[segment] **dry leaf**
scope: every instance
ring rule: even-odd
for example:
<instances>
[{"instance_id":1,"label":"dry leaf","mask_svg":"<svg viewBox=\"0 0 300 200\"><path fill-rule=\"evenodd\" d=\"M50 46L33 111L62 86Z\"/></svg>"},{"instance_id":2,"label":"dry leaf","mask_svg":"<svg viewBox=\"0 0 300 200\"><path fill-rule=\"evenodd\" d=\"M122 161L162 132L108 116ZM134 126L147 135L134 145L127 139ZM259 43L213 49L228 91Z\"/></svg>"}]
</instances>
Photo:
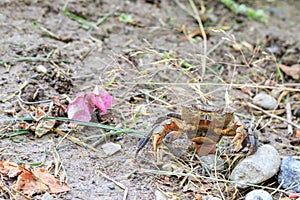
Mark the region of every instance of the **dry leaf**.
<instances>
[{"instance_id":1,"label":"dry leaf","mask_svg":"<svg viewBox=\"0 0 300 200\"><path fill-rule=\"evenodd\" d=\"M41 137L49 132L54 126L56 122L56 120L43 120L39 121L39 122L35 130L35 134L39 137Z\"/></svg>"},{"instance_id":2,"label":"dry leaf","mask_svg":"<svg viewBox=\"0 0 300 200\"><path fill-rule=\"evenodd\" d=\"M300 77L300 64L297 64L293 65L290 67L284 65L280 65L280 69L287 75L291 76L293 79L298 80Z\"/></svg>"},{"instance_id":3,"label":"dry leaf","mask_svg":"<svg viewBox=\"0 0 300 200\"><path fill-rule=\"evenodd\" d=\"M38 177L41 182L49 187L50 191L50 193L58 193L65 192L70 190L68 186L65 183L61 185L58 182L53 175L50 174L46 169L42 168L38 168L33 170L33 174L37 177Z\"/></svg>"},{"instance_id":4,"label":"dry leaf","mask_svg":"<svg viewBox=\"0 0 300 200\"><path fill-rule=\"evenodd\" d=\"M0 175L2 175L10 177L14 177L18 176L16 183L12 186L15 190L21 192L26 195L31 196L37 193L43 193L49 190L51 194L52 193L56 193L65 192L70 190L68 186L65 184L59 184L55 177L49 173L46 169L42 168L38 168L34 169L31 171L23 166L19 166L15 163L9 162L8 160L6 161L0 161Z\"/></svg>"},{"instance_id":5,"label":"dry leaf","mask_svg":"<svg viewBox=\"0 0 300 200\"><path fill-rule=\"evenodd\" d=\"M5 175L11 178L19 175L22 171L22 170L16 163L10 162L9 161L9 160L5 161L0 161L0 174Z\"/></svg>"},{"instance_id":6,"label":"dry leaf","mask_svg":"<svg viewBox=\"0 0 300 200\"><path fill-rule=\"evenodd\" d=\"M48 189L48 187L36 178L33 174L33 173L25 169L23 169L23 173L19 175L17 181L13 186L13 188L17 191L21 192L26 195L31 196L35 194L36 193L42 193L47 191Z\"/></svg>"}]
</instances>

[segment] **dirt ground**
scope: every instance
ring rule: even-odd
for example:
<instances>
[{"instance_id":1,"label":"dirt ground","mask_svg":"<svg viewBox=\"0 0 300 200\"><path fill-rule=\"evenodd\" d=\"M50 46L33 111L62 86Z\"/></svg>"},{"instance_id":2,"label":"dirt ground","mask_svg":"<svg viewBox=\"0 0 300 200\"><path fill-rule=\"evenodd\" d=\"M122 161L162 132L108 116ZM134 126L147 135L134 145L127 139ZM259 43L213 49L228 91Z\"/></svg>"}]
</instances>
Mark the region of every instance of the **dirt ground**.
<instances>
[{"instance_id":1,"label":"dirt ground","mask_svg":"<svg viewBox=\"0 0 300 200\"><path fill-rule=\"evenodd\" d=\"M53 166L54 159L52 149L53 142L61 159L61 172L58 177L65 180L71 188L69 192L52 195L57 199L122 199L125 191L101 174L104 173L114 180L121 183L129 189L127 199L155 199L155 191L164 191L169 199L199 199L209 195L221 198L221 191L227 199L243 199L245 194L254 188L236 191L233 185L221 183L219 190L216 183L207 179L200 180L186 180L182 177L150 174L138 169L161 169L151 151L150 143L141 151L137 159L134 159L136 145L143 134L150 130L157 117L170 112L180 112L182 104L204 101L204 97L213 97L208 101L219 107L225 105L226 90L229 95L230 105L241 118L252 120L254 124L260 122L258 126L259 140L261 144L272 144L279 152L282 157L290 155L299 156L299 142L290 143L296 139L295 134L287 132L287 124L252 107L253 96L262 91L272 94L279 102L275 110L269 112L286 120L286 98L290 101L292 113L296 113L300 106L300 82L278 70L278 63L291 66L300 62L299 1L295 0L281 1L237 1L255 9L263 9L268 17L268 25L248 19L247 16L235 14L219 1L209 1L204 4L206 11L200 16L207 34L206 51L203 46L203 41L197 20L188 13L193 13L189 1L99 0L71 0L67 3L62 0L39 1L35 0L2 0L0 4L0 74L0 117L2 118L0 126L0 160L8 159L19 164L32 164L41 162L43 167ZM12 118L29 117L31 107L40 105L56 96L66 106L66 96L73 99L78 91L91 91L96 84L103 86L115 99L115 103L107 115L93 116L93 121L114 127L137 130L130 134L124 133L116 135L108 130L84 127L70 133L75 137L91 145L103 140L97 147L97 152L82 147L52 132L38 139L32 132L13 137L9 135L19 131L19 121ZM106 156L100 145L110 141L121 145L121 151L111 156ZM276 176L264 184L267 186L277 188ZM292 121L299 125L299 113L292 116ZM74 15L93 23L83 25ZM286 193L276 192L274 198L286 197ZM228 171L219 176L227 180ZM59 128L69 130L65 122ZM186 187L186 182L193 182L194 186ZM8 194L2 192L4 199L9 198ZM40 199L42 195L36 195L32 199ZM195 1L198 9L201 1ZM206 58L205 69L202 59ZM112 135L104 138L103 134ZM104 19L98 26L94 25ZM46 68L46 74L41 73ZM13 181L5 183L11 185ZM231 140L224 139L225 143Z\"/></svg>"}]
</instances>

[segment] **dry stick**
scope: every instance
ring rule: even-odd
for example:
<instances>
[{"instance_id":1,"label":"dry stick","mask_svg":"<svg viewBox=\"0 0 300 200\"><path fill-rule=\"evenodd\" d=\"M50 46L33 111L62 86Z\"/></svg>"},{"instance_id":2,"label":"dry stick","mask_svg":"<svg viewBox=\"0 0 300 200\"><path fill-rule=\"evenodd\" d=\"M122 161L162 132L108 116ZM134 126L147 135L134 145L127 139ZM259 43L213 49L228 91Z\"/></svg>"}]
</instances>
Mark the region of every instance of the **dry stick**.
<instances>
[{"instance_id":1,"label":"dry stick","mask_svg":"<svg viewBox=\"0 0 300 200\"><path fill-rule=\"evenodd\" d=\"M3 191L8 193L9 197L12 199L17 199L15 196L5 184L5 183L2 182L2 180L0 180L0 187Z\"/></svg>"},{"instance_id":2,"label":"dry stick","mask_svg":"<svg viewBox=\"0 0 300 200\"><path fill-rule=\"evenodd\" d=\"M284 181L281 181L281 182L276 189L277 190L275 190L270 194L273 195L277 192L278 192L279 188L281 188L282 184L283 186Z\"/></svg>"},{"instance_id":3,"label":"dry stick","mask_svg":"<svg viewBox=\"0 0 300 200\"><path fill-rule=\"evenodd\" d=\"M235 181L225 180L227 179L222 179L211 177L202 176L197 174L187 173L166 171L158 170L140 169L139 168L138 172L150 174L162 175L169 176L181 176L185 177L186 176L198 178L206 179L214 181L217 181L234 184L240 184L253 187L266 189L274 191L282 192L283 193L288 194L287 191L278 189L278 188L275 189L271 187L266 186L262 186L248 183L243 183Z\"/></svg>"},{"instance_id":4,"label":"dry stick","mask_svg":"<svg viewBox=\"0 0 300 200\"><path fill-rule=\"evenodd\" d=\"M123 200L126 200L127 199L128 191L128 187L127 187L123 184L111 178L107 175L104 173L100 171L97 172L102 175L102 176L110 181L111 181L119 187L124 190Z\"/></svg>"},{"instance_id":5,"label":"dry stick","mask_svg":"<svg viewBox=\"0 0 300 200\"><path fill-rule=\"evenodd\" d=\"M216 167L217 163L217 151L215 152L214 161L214 167L215 177L217 177L217 165ZM219 192L220 193L223 200L226 200L223 193L222 192L221 188L220 187L219 182L217 179L216 181Z\"/></svg>"},{"instance_id":6,"label":"dry stick","mask_svg":"<svg viewBox=\"0 0 300 200\"><path fill-rule=\"evenodd\" d=\"M271 116L270 117L278 119L289 124L290 124L298 129L300 129L300 125L297 124L293 122L278 116L268 112L269 111L266 111L259 107L254 105L255 104L247 103L246 103L248 106L256 109L261 111L267 115Z\"/></svg>"},{"instance_id":7,"label":"dry stick","mask_svg":"<svg viewBox=\"0 0 300 200\"><path fill-rule=\"evenodd\" d=\"M1 101L3 102L3 103L10 100L11 99L18 93L22 91L20 90L22 90L28 85L28 81L25 81L19 88L19 89L13 92L14 93L8 96L8 97Z\"/></svg>"},{"instance_id":8,"label":"dry stick","mask_svg":"<svg viewBox=\"0 0 300 200\"><path fill-rule=\"evenodd\" d=\"M286 109L287 119L288 121L292 121L292 117L291 106L290 102L287 101L286 104ZM287 127L288 132L288 136L291 136L293 133L293 128L289 123Z\"/></svg>"},{"instance_id":9,"label":"dry stick","mask_svg":"<svg viewBox=\"0 0 300 200\"><path fill-rule=\"evenodd\" d=\"M202 80L204 80L205 72L206 68L206 64L207 48L207 38L203 25L202 21L200 17L200 15L195 4L193 0L189 0L189 1L194 13L195 13L197 22L198 22L203 39L203 56L201 57L202 69Z\"/></svg>"},{"instance_id":10,"label":"dry stick","mask_svg":"<svg viewBox=\"0 0 300 200\"><path fill-rule=\"evenodd\" d=\"M61 164L61 160L56 148L56 146L53 140L51 140L52 153L53 155L55 167L54 173L55 177L58 175Z\"/></svg>"},{"instance_id":11,"label":"dry stick","mask_svg":"<svg viewBox=\"0 0 300 200\"><path fill-rule=\"evenodd\" d=\"M144 90L139 89L140 92L158 101L162 103L167 105L168 106L172 107L174 106L162 100L157 97L152 95L147 92L143 91Z\"/></svg>"},{"instance_id":12,"label":"dry stick","mask_svg":"<svg viewBox=\"0 0 300 200\"><path fill-rule=\"evenodd\" d=\"M83 142L78 139L78 138L71 136L64 132L59 129L55 128L51 130L53 131L64 137L65 137L74 143L82 147L87 147L87 148L96 152L98 152L98 149L95 148L90 145Z\"/></svg>"},{"instance_id":13,"label":"dry stick","mask_svg":"<svg viewBox=\"0 0 300 200\"><path fill-rule=\"evenodd\" d=\"M221 86L226 87L230 86L233 88L239 88L239 89L246 86L249 88L269 89L277 89L289 91L294 92L300 92L300 89L295 88L285 87L285 85L279 84L278 84L274 86L261 85L253 84L235 84L217 83L208 82L190 83L184 83L176 82L178 83L170 82L124 82L124 84L131 85L156 85L175 86L182 86L191 85L208 86L206 85L215 86ZM300 87L300 84L295 84L294 87Z\"/></svg>"},{"instance_id":14,"label":"dry stick","mask_svg":"<svg viewBox=\"0 0 300 200\"><path fill-rule=\"evenodd\" d=\"M20 102L24 103L22 104L32 105L37 104L48 103L52 101L53 100L45 100L37 101L33 102L25 101L21 98L22 91L20 89L18 96L17 96Z\"/></svg>"}]
</instances>

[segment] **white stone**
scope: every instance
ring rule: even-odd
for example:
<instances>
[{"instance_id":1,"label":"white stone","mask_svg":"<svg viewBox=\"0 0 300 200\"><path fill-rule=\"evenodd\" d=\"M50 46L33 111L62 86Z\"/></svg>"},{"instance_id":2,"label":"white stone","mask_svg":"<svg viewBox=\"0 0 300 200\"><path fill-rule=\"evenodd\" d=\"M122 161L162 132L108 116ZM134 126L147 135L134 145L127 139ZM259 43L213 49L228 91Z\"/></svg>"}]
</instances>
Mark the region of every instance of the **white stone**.
<instances>
[{"instance_id":1,"label":"white stone","mask_svg":"<svg viewBox=\"0 0 300 200\"><path fill-rule=\"evenodd\" d=\"M36 68L36 71L39 73L47 73L47 68L46 67L42 65L38 65Z\"/></svg>"},{"instance_id":2,"label":"white stone","mask_svg":"<svg viewBox=\"0 0 300 200\"><path fill-rule=\"evenodd\" d=\"M107 156L110 156L116 153L121 150L121 146L122 145L113 143L109 142L111 143L106 143L102 145L102 148L104 152Z\"/></svg>"},{"instance_id":3,"label":"white stone","mask_svg":"<svg viewBox=\"0 0 300 200\"><path fill-rule=\"evenodd\" d=\"M161 191L157 190L156 189L154 195L155 193L155 200L168 200L168 199Z\"/></svg>"},{"instance_id":4,"label":"white stone","mask_svg":"<svg viewBox=\"0 0 300 200\"><path fill-rule=\"evenodd\" d=\"M258 94L253 98L253 103L256 105L268 110L271 110L275 108L277 104L277 102L274 97L271 96L263 92L262 92Z\"/></svg>"},{"instance_id":5,"label":"white stone","mask_svg":"<svg viewBox=\"0 0 300 200\"><path fill-rule=\"evenodd\" d=\"M250 192L246 195L245 200L271 200L273 199L271 195L266 191L262 190L254 190Z\"/></svg>"},{"instance_id":6,"label":"white stone","mask_svg":"<svg viewBox=\"0 0 300 200\"><path fill-rule=\"evenodd\" d=\"M236 182L239 182L238 187L241 188L247 188L248 186L242 183L258 184L272 177L278 172L281 161L280 156L277 150L273 146L269 145L262 145L256 153L246 158L238 164L230 175L230 179Z\"/></svg>"}]
</instances>

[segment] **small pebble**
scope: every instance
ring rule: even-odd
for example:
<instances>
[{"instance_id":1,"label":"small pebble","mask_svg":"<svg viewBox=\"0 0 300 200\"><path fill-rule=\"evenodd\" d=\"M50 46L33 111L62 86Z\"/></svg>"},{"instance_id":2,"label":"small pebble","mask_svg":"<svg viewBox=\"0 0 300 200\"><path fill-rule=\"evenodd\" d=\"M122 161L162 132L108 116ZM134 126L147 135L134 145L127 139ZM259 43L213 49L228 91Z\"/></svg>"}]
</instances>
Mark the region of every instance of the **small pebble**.
<instances>
[{"instance_id":1,"label":"small pebble","mask_svg":"<svg viewBox=\"0 0 300 200\"><path fill-rule=\"evenodd\" d=\"M154 195L155 193L155 200L168 200L168 199L161 191L157 190L156 189Z\"/></svg>"},{"instance_id":2,"label":"small pebble","mask_svg":"<svg viewBox=\"0 0 300 200\"><path fill-rule=\"evenodd\" d=\"M267 48L266 49L271 53L276 53L281 49L277 46L271 46Z\"/></svg>"},{"instance_id":3,"label":"small pebble","mask_svg":"<svg viewBox=\"0 0 300 200\"><path fill-rule=\"evenodd\" d=\"M121 146L122 145L113 143L109 142L111 143L106 143L102 145L102 148L104 152L107 156L110 156L121 150Z\"/></svg>"},{"instance_id":4,"label":"small pebble","mask_svg":"<svg viewBox=\"0 0 300 200\"><path fill-rule=\"evenodd\" d=\"M271 195L266 191L262 190L254 190L250 192L246 195L245 200L271 200L273 199Z\"/></svg>"},{"instance_id":5,"label":"small pebble","mask_svg":"<svg viewBox=\"0 0 300 200\"><path fill-rule=\"evenodd\" d=\"M256 105L268 110L271 110L275 108L277 104L277 102L274 97L271 96L263 92L262 92L258 94L253 98L253 103Z\"/></svg>"},{"instance_id":6,"label":"small pebble","mask_svg":"<svg viewBox=\"0 0 300 200\"><path fill-rule=\"evenodd\" d=\"M278 152L273 146L267 144L262 146L261 146L256 153L246 158L237 165L233 171L230 176L230 179L237 182L238 182L242 183L237 186L240 188L246 188L249 186L241 184L244 183L257 184L262 182L272 177L278 172L280 165L281 159L280 161L280 156Z\"/></svg>"},{"instance_id":7,"label":"small pebble","mask_svg":"<svg viewBox=\"0 0 300 200\"><path fill-rule=\"evenodd\" d=\"M54 200L54 199L47 191L41 198L41 200Z\"/></svg>"},{"instance_id":8,"label":"small pebble","mask_svg":"<svg viewBox=\"0 0 300 200\"><path fill-rule=\"evenodd\" d=\"M45 73L43 74L47 73L47 68L46 67L42 65L38 65L35 69L38 73Z\"/></svg>"},{"instance_id":9,"label":"small pebble","mask_svg":"<svg viewBox=\"0 0 300 200\"><path fill-rule=\"evenodd\" d=\"M282 188L289 188L296 192L300 192L300 161L299 161L294 158L290 156L283 159L282 162L278 179L278 182L280 185L283 180Z\"/></svg>"},{"instance_id":10,"label":"small pebble","mask_svg":"<svg viewBox=\"0 0 300 200\"><path fill-rule=\"evenodd\" d=\"M108 185L107 183L107 186L110 190L114 190L115 189L115 185L113 183L109 183Z\"/></svg>"}]
</instances>

